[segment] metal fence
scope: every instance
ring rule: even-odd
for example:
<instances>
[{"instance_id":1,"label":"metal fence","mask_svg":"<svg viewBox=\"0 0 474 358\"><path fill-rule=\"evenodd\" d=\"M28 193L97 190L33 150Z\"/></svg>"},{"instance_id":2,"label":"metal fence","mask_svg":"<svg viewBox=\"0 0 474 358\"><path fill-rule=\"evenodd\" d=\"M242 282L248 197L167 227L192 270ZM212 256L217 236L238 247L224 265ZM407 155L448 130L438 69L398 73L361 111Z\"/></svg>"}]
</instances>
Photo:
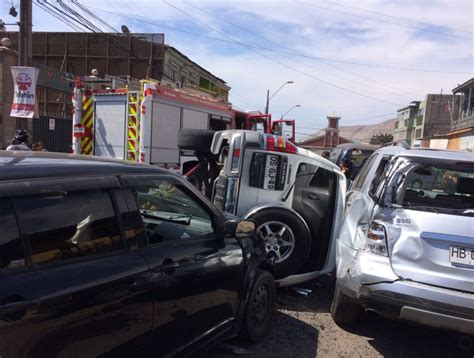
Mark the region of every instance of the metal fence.
<instances>
[{"instance_id":1,"label":"metal fence","mask_svg":"<svg viewBox=\"0 0 474 358\"><path fill-rule=\"evenodd\" d=\"M61 152L70 153L72 142L72 119L68 118L62 118L59 116L50 115L52 116L43 115L38 118L33 118L33 128L32 139L33 143L40 141L47 150L53 152Z\"/></svg>"},{"instance_id":2,"label":"metal fence","mask_svg":"<svg viewBox=\"0 0 474 358\"><path fill-rule=\"evenodd\" d=\"M33 32L33 62L38 63L80 76L85 76L90 74L92 68L98 69L100 77L106 74L117 76L130 76L136 78L148 78L160 79L163 71L164 45L164 33L133 33L129 34L117 33L43 32ZM18 32L10 32L4 34L12 40L12 48L18 48Z\"/></svg>"}]
</instances>

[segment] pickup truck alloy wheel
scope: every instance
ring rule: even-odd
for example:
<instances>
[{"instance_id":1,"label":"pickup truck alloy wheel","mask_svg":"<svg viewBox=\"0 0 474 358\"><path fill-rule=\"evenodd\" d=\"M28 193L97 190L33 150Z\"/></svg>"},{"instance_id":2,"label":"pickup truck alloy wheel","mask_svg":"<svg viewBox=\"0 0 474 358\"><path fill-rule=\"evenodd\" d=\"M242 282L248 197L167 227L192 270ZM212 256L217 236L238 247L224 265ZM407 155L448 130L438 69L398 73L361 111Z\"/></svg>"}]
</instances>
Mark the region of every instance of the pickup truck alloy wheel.
<instances>
[{"instance_id":1,"label":"pickup truck alloy wheel","mask_svg":"<svg viewBox=\"0 0 474 358\"><path fill-rule=\"evenodd\" d=\"M295 237L293 232L289 226L279 221L271 221L260 225L257 229L263 236L267 253L275 256L276 258L275 262L278 263L285 261L293 252L295 244Z\"/></svg>"},{"instance_id":2,"label":"pickup truck alloy wheel","mask_svg":"<svg viewBox=\"0 0 474 358\"><path fill-rule=\"evenodd\" d=\"M257 233L261 236L267 252L274 260L274 275L276 279L286 277L296 272L303 266L309 255L311 247L311 237L308 229L298 216L288 210L279 208L268 208L249 217L257 223Z\"/></svg>"}]
</instances>

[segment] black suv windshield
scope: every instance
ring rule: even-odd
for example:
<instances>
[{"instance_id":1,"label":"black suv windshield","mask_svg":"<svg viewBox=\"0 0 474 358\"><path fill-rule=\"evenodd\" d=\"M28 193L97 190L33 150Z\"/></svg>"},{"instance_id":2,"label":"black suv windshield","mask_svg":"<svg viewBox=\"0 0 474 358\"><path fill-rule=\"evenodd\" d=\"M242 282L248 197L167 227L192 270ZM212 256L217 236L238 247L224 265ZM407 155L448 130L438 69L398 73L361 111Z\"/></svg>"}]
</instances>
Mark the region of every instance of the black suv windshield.
<instances>
[{"instance_id":1,"label":"black suv windshield","mask_svg":"<svg viewBox=\"0 0 474 358\"><path fill-rule=\"evenodd\" d=\"M403 207L426 211L463 213L472 215L474 204L474 168L470 166L438 164L431 164L413 163L405 173L402 184L398 193L396 202Z\"/></svg>"}]
</instances>

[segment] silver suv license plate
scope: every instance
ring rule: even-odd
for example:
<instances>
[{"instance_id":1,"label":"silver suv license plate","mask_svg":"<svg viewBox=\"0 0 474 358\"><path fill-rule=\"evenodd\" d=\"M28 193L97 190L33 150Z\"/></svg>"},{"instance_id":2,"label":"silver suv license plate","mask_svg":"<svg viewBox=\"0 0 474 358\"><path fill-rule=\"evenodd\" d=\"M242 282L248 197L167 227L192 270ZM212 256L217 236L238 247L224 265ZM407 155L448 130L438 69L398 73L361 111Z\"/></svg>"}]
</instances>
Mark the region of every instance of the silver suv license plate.
<instances>
[{"instance_id":1,"label":"silver suv license plate","mask_svg":"<svg viewBox=\"0 0 474 358\"><path fill-rule=\"evenodd\" d=\"M474 267L474 248L461 247L457 246L450 246L449 255L449 261L453 263Z\"/></svg>"}]
</instances>

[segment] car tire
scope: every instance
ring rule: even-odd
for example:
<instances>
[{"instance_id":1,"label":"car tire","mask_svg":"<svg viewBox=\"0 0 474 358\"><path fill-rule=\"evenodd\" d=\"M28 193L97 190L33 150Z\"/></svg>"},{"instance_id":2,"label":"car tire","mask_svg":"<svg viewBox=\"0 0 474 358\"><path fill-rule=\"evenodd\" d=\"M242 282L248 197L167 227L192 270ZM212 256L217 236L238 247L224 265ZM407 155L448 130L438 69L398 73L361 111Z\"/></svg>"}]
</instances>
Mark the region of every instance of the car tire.
<instances>
[{"instance_id":1,"label":"car tire","mask_svg":"<svg viewBox=\"0 0 474 358\"><path fill-rule=\"evenodd\" d=\"M254 343L261 341L266 335L270 327L270 321L275 310L276 300L276 290L274 278L268 271L258 269L255 281L250 292L240 332L240 336L247 341Z\"/></svg>"},{"instance_id":2,"label":"car tire","mask_svg":"<svg viewBox=\"0 0 474 358\"><path fill-rule=\"evenodd\" d=\"M183 129L179 131L177 139L177 145L180 149L184 149L193 150L200 152L210 152L211 145L213 140L213 137L216 131L212 130L192 129Z\"/></svg>"},{"instance_id":3,"label":"car tire","mask_svg":"<svg viewBox=\"0 0 474 358\"><path fill-rule=\"evenodd\" d=\"M340 292L339 288L336 286L333 299L331 306L331 315L334 321L339 324L354 324L358 322L363 311L363 307L349 297Z\"/></svg>"},{"instance_id":4,"label":"car tire","mask_svg":"<svg viewBox=\"0 0 474 358\"><path fill-rule=\"evenodd\" d=\"M256 222L257 230L263 237L267 253L275 257L275 277L279 279L295 273L303 266L309 255L311 247L311 236L306 226L298 216L286 210L278 209L269 209L258 213L249 218ZM284 235L278 235L279 229L285 227ZM285 246L290 244L294 246Z\"/></svg>"}]
</instances>

